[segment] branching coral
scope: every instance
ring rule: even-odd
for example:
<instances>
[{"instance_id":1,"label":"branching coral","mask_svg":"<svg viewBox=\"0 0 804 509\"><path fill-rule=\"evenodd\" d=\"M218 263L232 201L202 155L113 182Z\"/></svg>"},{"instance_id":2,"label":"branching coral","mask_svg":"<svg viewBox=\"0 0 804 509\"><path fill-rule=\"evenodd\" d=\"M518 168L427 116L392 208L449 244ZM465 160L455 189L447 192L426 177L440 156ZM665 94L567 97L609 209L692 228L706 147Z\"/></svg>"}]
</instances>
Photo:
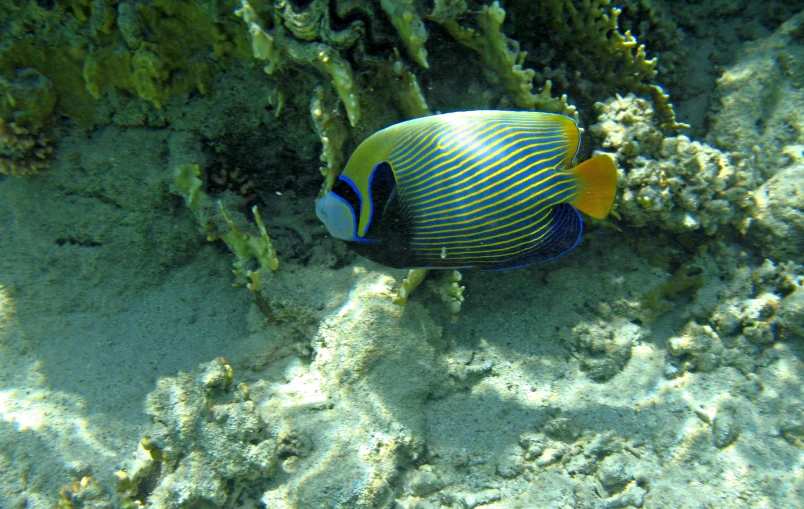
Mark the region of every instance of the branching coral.
<instances>
[{"instance_id":1,"label":"branching coral","mask_svg":"<svg viewBox=\"0 0 804 509\"><path fill-rule=\"evenodd\" d=\"M483 7L476 17L477 29L459 24L458 19L465 14L466 4L439 1L428 18L441 24L457 41L478 53L484 66L493 71L517 107L531 110L536 109L562 113L576 117L574 106L568 105L566 96L556 99L550 96L552 84L547 80L543 89L539 94L532 94L534 70L522 68L528 53L520 51L519 43L503 34L502 27L506 14L497 1Z\"/></svg>"},{"instance_id":2,"label":"branching coral","mask_svg":"<svg viewBox=\"0 0 804 509\"><path fill-rule=\"evenodd\" d=\"M234 268L233 272L237 279L237 283L247 287L254 292L260 289L263 272L267 270L276 271L280 265L277 254L256 206L251 208L259 231L258 235L244 233L231 218L220 201L215 205L210 197L201 190L203 183L199 177L200 169L198 165L184 164L177 167L174 173L174 182L172 188L175 193L183 196L189 209L193 212L208 240L212 241L221 239L235 255ZM248 268L254 260L258 266L254 269Z\"/></svg>"},{"instance_id":3,"label":"branching coral","mask_svg":"<svg viewBox=\"0 0 804 509\"><path fill-rule=\"evenodd\" d=\"M388 15L403 41L411 58L417 63L425 68L429 67L427 60L428 53L424 46L427 39L427 33L424 25L415 7L413 0L381 0L381 5L383 9Z\"/></svg>"},{"instance_id":4,"label":"branching coral","mask_svg":"<svg viewBox=\"0 0 804 509\"><path fill-rule=\"evenodd\" d=\"M333 184L343 167L344 160L342 147L347 137L346 127L337 114L337 106L332 105L323 87L317 87L310 106L311 117L322 144L320 159L324 164L321 168L321 172L325 179L321 191L321 196L330 190Z\"/></svg>"},{"instance_id":5,"label":"branching coral","mask_svg":"<svg viewBox=\"0 0 804 509\"><path fill-rule=\"evenodd\" d=\"M652 99L662 128L667 129L685 127L675 119L675 113L667 95L656 83L658 61L656 57L649 58L647 48L628 30L622 32L619 25L620 9L612 6L610 0L555 0L541 3L537 9L524 2L514 2L519 15L513 22L514 29L521 33L540 33L541 37L529 40L527 62L534 66L536 82L552 82L571 95L577 103L588 104L615 93L632 92Z\"/></svg>"},{"instance_id":6,"label":"branching coral","mask_svg":"<svg viewBox=\"0 0 804 509\"><path fill-rule=\"evenodd\" d=\"M246 23L252 42L253 57L268 62L264 69L267 74L271 74L285 67L299 66L316 68L328 76L342 101L351 124L355 126L360 118L360 106L353 72L350 64L333 45L328 44L324 41L337 42L339 46L354 44L361 29L362 24L355 24L345 32L336 34L329 25L328 17L314 8L309 16L301 16L289 5L282 1L278 2L273 14L273 27L269 28L247 0L242 0L242 7L234 13Z\"/></svg>"}]
</instances>

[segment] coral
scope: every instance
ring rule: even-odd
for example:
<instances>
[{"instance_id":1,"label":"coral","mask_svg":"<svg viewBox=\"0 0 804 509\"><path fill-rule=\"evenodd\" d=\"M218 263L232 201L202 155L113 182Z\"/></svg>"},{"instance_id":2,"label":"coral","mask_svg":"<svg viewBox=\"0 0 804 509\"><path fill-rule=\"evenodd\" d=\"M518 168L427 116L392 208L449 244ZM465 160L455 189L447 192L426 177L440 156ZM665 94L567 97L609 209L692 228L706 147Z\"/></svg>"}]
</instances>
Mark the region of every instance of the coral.
<instances>
[{"instance_id":1,"label":"coral","mask_svg":"<svg viewBox=\"0 0 804 509\"><path fill-rule=\"evenodd\" d=\"M397 82L391 84L391 88L395 90L397 99L406 118L416 118L432 114L417 79L416 75L410 70L408 65L400 58L398 51L395 50L395 55L390 66L385 66L390 70L390 74L396 78Z\"/></svg>"},{"instance_id":2,"label":"coral","mask_svg":"<svg viewBox=\"0 0 804 509\"><path fill-rule=\"evenodd\" d=\"M741 151L752 155L764 179L768 179L795 161L795 157L788 150L793 147L804 145L804 91L801 79L804 74L804 43L800 35L804 22L804 13L799 13L787 21L771 36L746 44L736 58L736 63L725 69L718 80L714 93L713 106L710 113L712 124L706 139L709 143L727 151Z\"/></svg>"},{"instance_id":3,"label":"coral","mask_svg":"<svg viewBox=\"0 0 804 509\"><path fill-rule=\"evenodd\" d=\"M460 284L462 280L462 276L460 272L455 270L449 272L448 276L445 279L445 283L442 287L441 294L442 299L445 303L452 314L455 315L460 312L461 306L464 300L464 295L465 287Z\"/></svg>"},{"instance_id":4,"label":"coral","mask_svg":"<svg viewBox=\"0 0 804 509\"><path fill-rule=\"evenodd\" d=\"M533 40L528 50L528 61L537 71L535 75L537 81L545 83L551 81L575 99L574 103L586 105L619 92L632 92L652 99L660 116L660 127L674 129L687 126L676 121L674 109L667 95L656 83L658 61L656 57L648 58L646 46L638 42L630 30L621 31L619 20L623 10L612 6L610 0L555 0L535 6L525 2L515 2L518 15L513 23L518 33L539 33L539 37Z\"/></svg>"},{"instance_id":5,"label":"coral","mask_svg":"<svg viewBox=\"0 0 804 509\"><path fill-rule=\"evenodd\" d=\"M702 287L706 282L705 276L702 268L692 263L687 263L680 266L673 272L672 276L667 279L659 286L645 293L643 306L645 311L644 317L650 320L658 314L666 311L673 307L670 301L675 301L682 296L696 291Z\"/></svg>"},{"instance_id":6,"label":"coral","mask_svg":"<svg viewBox=\"0 0 804 509\"><path fill-rule=\"evenodd\" d=\"M91 477L85 476L80 479L65 485L59 491L58 509L73 509L77 507L92 507L105 505L105 494L96 480Z\"/></svg>"},{"instance_id":7,"label":"coral","mask_svg":"<svg viewBox=\"0 0 804 509\"><path fill-rule=\"evenodd\" d=\"M157 108L163 107L170 99L192 91L207 93L214 75L222 69L224 55L244 57L243 44L233 22L224 22L219 19L214 7L200 3L184 4L169 0L161 0L149 5L131 5L123 2L111 16L108 31L120 32L123 44L116 43L95 45L88 53L83 66L83 74L87 89L98 100L104 92L112 90L125 90L152 104Z\"/></svg>"},{"instance_id":8,"label":"coral","mask_svg":"<svg viewBox=\"0 0 804 509\"><path fill-rule=\"evenodd\" d=\"M195 372L159 379L156 390L147 397L146 411L152 420L152 437L139 445L142 452L118 473L118 492L122 494L122 502L149 507L184 508L206 503L219 506L238 497L246 485L253 486L273 477L279 458L279 440L270 433L270 423L265 422L250 399L247 387L242 384L234 386L232 367L222 358L200 366ZM160 457L166 455L157 471L154 467L153 451L158 447ZM146 475L152 477L147 484L143 482Z\"/></svg>"},{"instance_id":9,"label":"coral","mask_svg":"<svg viewBox=\"0 0 804 509\"><path fill-rule=\"evenodd\" d=\"M566 96L556 99L551 97L550 93L552 85L548 80L539 94L531 93L535 71L523 68L524 60L527 54L519 50L519 44L504 34L502 28L506 13L496 0L490 5L484 6L477 15L476 21L479 29L465 27L458 23L458 18L464 14L466 4L459 3L453 4L448 9L443 2L436 2L433 12L427 18L438 22L459 42L478 53L484 66L494 72L517 107L531 110L536 109L561 113L577 117L574 107L568 104Z\"/></svg>"},{"instance_id":10,"label":"coral","mask_svg":"<svg viewBox=\"0 0 804 509\"><path fill-rule=\"evenodd\" d=\"M607 380L621 371L631 357L631 348L638 343L643 334L641 328L627 320L619 319L611 323L602 322L596 323L581 323L572 328L571 336L564 340L581 358L581 366L591 379L600 382Z\"/></svg>"},{"instance_id":11,"label":"coral","mask_svg":"<svg viewBox=\"0 0 804 509\"><path fill-rule=\"evenodd\" d=\"M804 246L804 215L801 205L804 200L804 163L795 159L791 165L775 171L771 178L764 182L755 154L743 152L724 152L705 143L690 141L686 136L664 137L658 128L656 115L648 102L630 94L625 97L618 96L603 104L598 102L599 122L590 128L593 135L599 138L604 149L613 150L620 170L619 186L622 191L616 206L622 217L637 226L653 223L672 232L701 230L712 236L723 226L729 226L745 234L747 240L766 256L778 259L792 259L800 262Z\"/></svg>"},{"instance_id":12,"label":"coral","mask_svg":"<svg viewBox=\"0 0 804 509\"><path fill-rule=\"evenodd\" d=\"M118 506L127 508L142 507L143 498L148 495L148 485L150 480L159 475L161 468L167 468L168 454L156 445L150 437L143 436L136 451L125 461L120 470L115 472L115 498Z\"/></svg>"},{"instance_id":13,"label":"coral","mask_svg":"<svg viewBox=\"0 0 804 509\"><path fill-rule=\"evenodd\" d=\"M201 230L209 241L222 240L235 255L234 272L237 282L256 292L260 287L262 278L265 270L276 271L280 265L275 250L256 206L251 208L259 231L258 235L244 233L229 216L220 200L215 207L212 199L202 190L203 183L200 178L200 166L190 164L178 165L174 173L173 192L183 197L188 207L201 225ZM259 267L253 270L248 267L255 260Z\"/></svg>"},{"instance_id":14,"label":"coral","mask_svg":"<svg viewBox=\"0 0 804 509\"><path fill-rule=\"evenodd\" d=\"M670 338L668 351L674 358L669 364L667 373L674 377L689 371L709 372L715 370L719 365L724 349L719 337L709 325L702 326L692 321L685 327L680 336Z\"/></svg>"},{"instance_id":15,"label":"coral","mask_svg":"<svg viewBox=\"0 0 804 509\"><path fill-rule=\"evenodd\" d=\"M788 337L792 339L794 337L804 338L804 291L798 285L793 292L785 297L780 304L779 319L778 323L783 337Z\"/></svg>"},{"instance_id":16,"label":"coral","mask_svg":"<svg viewBox=\"0 0 804 509\"><path fill-rule=\"evenodd\" d=\"M238 383L232 366L223 358L202 365L191 372L159 379L145 406L152 423L146 430L150 438L142 443L118 475L119 505L178 508L204 506L329 507L339 509L359 507L386 507L393 503L395 486L404 471L421 456L425 424L425 401L441 375L433 345L440 337L440 329L421 306L412 302L404 311L390 301L392 279L383 275L363 273L346 302L317 316L323 319L304 360L294 356L283 360L288 378L261 382L251 390L243 383ZM274 328L260 332L259 338L274 337ZM157 459L145 447L158 452Z\"/></svg>"},{"instance_id":17,"label":"coral","mask_svg":"<svg viewBox=\"0 0 804 509\"><path fill-rule=\"evenodd\" d=\"M462 280L462 276L460 272L456 270L442 271L443 276L437 281L430 281L428 287L431 293L437 296L440 301L444 303L450 314L450 320L454 323L457 319L457 315L460 311L464 298L465 287L460 284ZM406 305L412 292L422 284L430 271L430 269L411 269L401 283L397 293L393 300L395 304L402 306Z\"/></svg>"},{"instance_id":18,"label":"coral","mask_svg":"<svg viewBox=\"0 0 804 509\"><path fill-rule=\"evenodd\" d=\"M39 132L50 126L57 101L57 96L52 82L35 68L22 68L15 71L13 78L7 78L0 76L0 117L10 123L14 123L19 127Z\"/></svg>"},{"instance_id":19,"label":"coral","mask_svg":"<svg viewBox=\"0 0 804 509\"><path fill-rule=\"evenodd\" d=\"M51 130L57 99L52 83L36 69L26 68L17 71L12 79L7 79L0 76L0 173L18 176L33 174L49 166L48 159L53 150L51 138Z\"/></svg>"},{"instance_id":20,"label":"coral","mask_svg":"<svg viewBox=\"0 0 804 509\"><path fill-rule=\"evenodd\" d=\"M400 305L405 305L410 295L424 280L429 270L427 269L411 269L400 285L397 295L394 300L394 303Z\"/></svg>"},{"instance_id":21,"label":"coral","mask_svg":"<svg viewBox=\"0 0 804 509\"><path fill-rule=\"evenodd\" d=\"M804 160L779 171L752 193L754 205L749 223L746 229L747 239L759 248L764 255L778 260L793 260L799 263L804 263Z\"/></svg>"},{"instance_id":22,"label":"coral","mask_svg":"<svg viewBox=\"0 0 804 509\"><path fill-rule=\"evenodd\" d=\"M335 180L342 170L344 164L343 145L347 138L346 127L337 113L337 106L331 104L324 87L316 87L315 95L311 101L310 110L314 126L322 145L320 160L324 165L320 170L324 178L320 194L322 196L331 190Z\"/></svg>"},{"instance_id":23,"label":"coral","mask_svg":"<svg viewBox=\"0 0 804 509\"><path fill-rule=\"evenodd\" d=\"M759 263L736 246L716 242L701 248L690 265L697 268L701 278L685 291L693 292L687 323L682 332L669 340L670 359L665 374L673 378L687 371L711 371L719 366L730 365L745 373L752 372L765 361L762 355L770 353L780 339L795 337L797 310L794 296L801 282L804 272L800 266L793 263L776 264L769 260Z\"/></svg>"},{"instance_id":24,"label":"coral","mask_svg":"<svg viewBox=\"0 0 804 509\"><path fill-rule=\"evenodd\" d=\"M751 192L759 183L752 162L740 153L724 153L706 144L689 140L686 136L663 137L658 127L658 118L649 102L630 94L624 98L619 96L604 103L598 103L599 121L590 128L593 135L599 138L604 149L616 151L615 157L620 173L618 185L621 191L616 210L627 220L640 227L650 222L674 232L686 232L700 229L711 236L724 224L743 230L752 205Z\"/></svg>"},{"instance_id":25,"label":"coral","mask_svg":"<svg viewBox=\"0 0 804 509\"><path fill-rule=\"evenodd\" d=\"M409 56L417 63L425 68L429 67L427 60L428 51L424 48L427 38L427 32L414 4L413 0L381 0L380 4L397 30L407 49Z\"/></svg>"},{"instance_id":26,"label":"coral","mask_svg":"<svg viewBox=\"0 0 804 509\"><path fill-rule=\"evenodd\" d=\"M274 26L268 29L259 15L247 0L242 0L242 6L234 13L246 23L252 42L253 57L269 62L264 69L267 74L272 74L292 65L299 65L316 68L329 77L344 106L351 125L355 126L360 118L360 106L354 76L351 65L334 46L325 42L336 40L340 42L339 47L347 48L356 42L356 35L346 35L334 36L327 17L323 17L316 9L320 2L313 2L313 7L304 12L313 12L312 16L301 21L290 3L279 2L284 9L275 12ZM355 24L345 30L350 34L358 34L363 24ZM290 15L293 15L292 21L288 21Z\"/></svg>"},{"instance_id":27,"label":"coral","mask_svg":"<svg viewBox=\"0 0 804 509\"><path fill-rule=\"evenodd\" d=\"M0 50L0 76L9 77L16 69L35 67L50 80L61 102L59 108L85 126L91 126L97 122L96 114L99 101L109 94L125 93L121 97L137 97L160 109L175 96L186 98L194 90L204 94L208 91L214 76L227 65L224 56L244 59L248 57L245 36L238 30L236 21L224 16L220 6L212 2L178 2L174 0L159 0L152 2L110 2L98 0L90 2L73 2L68 10L61 2L49 10L43 2L25 1L26 7L12 11L8 25L12 27L37 27L37 37L10 37ZM113 108L123 108L125 104L117 101Z\"/></svg>"},{"instance_id":28,"label":"coral","mask_svg":"<svg viewBox=\"0 0 804 509\"><path fill-rule=\"evenodd\" d=\"M35 134L25 128L19 127L15 122L9 123L0 118L0 174L19 176L34 174L50 166L48 159L53 150L51 140L44 134Z\"/></svg>"}]
</instances>

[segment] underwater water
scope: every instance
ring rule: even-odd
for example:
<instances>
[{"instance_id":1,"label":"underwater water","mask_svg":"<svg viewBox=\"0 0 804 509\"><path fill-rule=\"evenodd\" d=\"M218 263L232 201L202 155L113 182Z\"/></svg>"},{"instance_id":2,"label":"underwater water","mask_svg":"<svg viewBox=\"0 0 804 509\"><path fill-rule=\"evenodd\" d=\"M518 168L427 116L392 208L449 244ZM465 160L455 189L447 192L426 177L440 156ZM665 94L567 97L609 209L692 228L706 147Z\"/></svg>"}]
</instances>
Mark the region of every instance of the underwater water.
<instances>
[{"instance_id":1,"label":"underwater water","mask_svg":"<svg viewBox=\"0 0 804 509\"><path fill-rule=\"evenodd\" d=\"M496 508L798 508L804 501L804 1L644 1L192 0L0 0L0 508ZM316 217L316 199L338 186L337 178L359 143L389 125L433 114L477 110L535 110L570 116L584 130L575 164L606 153L618 168L613 212L603 220L584 216L583 233L575 249L542 263L503 270L446 269L408 272L359 256Z\"/></svg>"}]
</instances>

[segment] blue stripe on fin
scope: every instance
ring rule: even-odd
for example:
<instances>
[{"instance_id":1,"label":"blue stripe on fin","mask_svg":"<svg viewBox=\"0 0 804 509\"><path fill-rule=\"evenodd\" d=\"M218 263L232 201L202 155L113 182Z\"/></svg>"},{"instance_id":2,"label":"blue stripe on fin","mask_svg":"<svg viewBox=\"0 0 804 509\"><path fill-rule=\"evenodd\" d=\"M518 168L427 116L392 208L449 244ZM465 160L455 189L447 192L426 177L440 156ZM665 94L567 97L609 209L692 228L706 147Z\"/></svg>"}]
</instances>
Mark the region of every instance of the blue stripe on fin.
<instances>
[{"instance_id":1,"label":"blue stripe on fin","mask_svg":"<svg viewBox=\"0 0 804 509\"><path fill-rule=\"evenodd\" d=\"M583 228L582 220L577 210L569 204L563 203L554 207L551 211L552 221L550 234L531 247L527 252L510 259L477 267L483 270L498 270L516 268L546 261L559 257L577 246L581 236Z\"/></svg>"}]
</instances>

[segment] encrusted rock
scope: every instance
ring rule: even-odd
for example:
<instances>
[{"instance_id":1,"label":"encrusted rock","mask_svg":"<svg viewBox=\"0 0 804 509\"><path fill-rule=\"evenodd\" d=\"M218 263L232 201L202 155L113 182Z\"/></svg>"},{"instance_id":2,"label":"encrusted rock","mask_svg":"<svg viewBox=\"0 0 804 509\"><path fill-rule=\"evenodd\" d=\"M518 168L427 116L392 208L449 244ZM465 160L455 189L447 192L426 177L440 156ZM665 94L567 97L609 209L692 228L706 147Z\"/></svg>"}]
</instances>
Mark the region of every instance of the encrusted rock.
<instances>
[{"instance_id":1,"label":"encrusted rock","mask_svg":"<svg viewBox=\"0 0 804 509\"><path fill-rule=\"evenodd\" d=\"M760 248L765 256L780 260L794 260L801 263L804 259L804 201L804 163L800 163L784 169L777 173L751 195L757 207L747 230L748 239Z\"/></svg>"},{"instance_id":2,"label":"encrusted rock","mask_svg":"<svg viewBox=\"0 0 804 509\"><path fill-rule=\"evenodd\" d=\"M740 430L737 420L735 419L733 410L726 408L719 409L713 420L712 425L712 436L714 445L719 448L724 448L735 442L739 436Z\"/></svg>"},{"instance_id":3,"label":"encrusted rock","mask_svg":"<svg viewBox=\"0 0 804 509\"><path fill-rule=\"evenodd\" d=\"M779 318L779 325L784 335L797 336L801 339L804 338L804 290L800 287L783 299L780 305Z\"/></svg>"}]
</instances>

